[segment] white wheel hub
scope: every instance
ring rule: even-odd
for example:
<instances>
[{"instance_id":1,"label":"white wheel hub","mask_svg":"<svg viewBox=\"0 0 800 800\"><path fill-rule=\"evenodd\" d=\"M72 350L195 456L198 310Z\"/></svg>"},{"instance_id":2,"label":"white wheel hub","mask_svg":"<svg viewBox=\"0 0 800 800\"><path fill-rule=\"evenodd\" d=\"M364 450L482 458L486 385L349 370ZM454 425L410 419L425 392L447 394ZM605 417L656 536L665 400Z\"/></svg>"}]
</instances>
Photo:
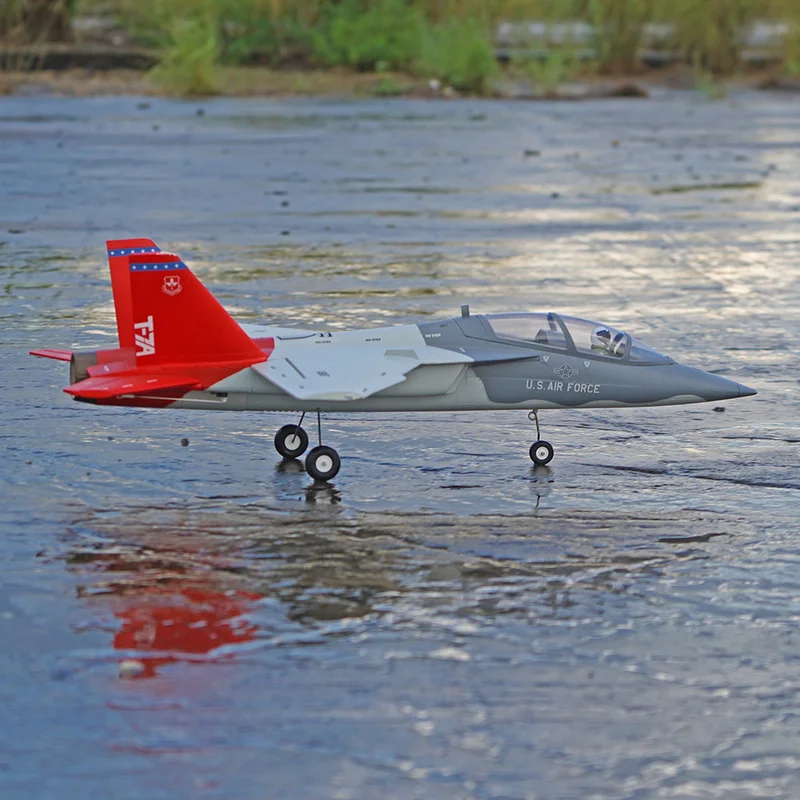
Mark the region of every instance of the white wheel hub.
<instances>
[{"instance_id":1,"label":"white wheel hub","mask_svg":"<svg viewBox=\"0 0 800 800\"><path fill-rule=\"evenodd\" d=\"M299 438L296 434L292 434L285 438L284 442L284 446L289 450L295 450L299 448L301 443Z\"/></svg>"},{"instance_id":2,"label":"white wheel hub","mask_svg":"<svg viewBox=\"0 0 800 800\"><path fill-rule=\"evenodd\" d=\"M549 454L548 448L541 446L536 449L535 454L539 460L543 460L547 458Z\"/></svg>"},{"instance_id":3,"label":"white wheel hub","mask_svg":"<svg viewBox=\"0 0 800 800\"><path fill-rule=\"evenodd\" d=\"M330 471L333 467L333 460L330 456L326 455L320 455L315 461L315 465L316 469L322 473L326 473Z\"/></svg>"}]
</instances>

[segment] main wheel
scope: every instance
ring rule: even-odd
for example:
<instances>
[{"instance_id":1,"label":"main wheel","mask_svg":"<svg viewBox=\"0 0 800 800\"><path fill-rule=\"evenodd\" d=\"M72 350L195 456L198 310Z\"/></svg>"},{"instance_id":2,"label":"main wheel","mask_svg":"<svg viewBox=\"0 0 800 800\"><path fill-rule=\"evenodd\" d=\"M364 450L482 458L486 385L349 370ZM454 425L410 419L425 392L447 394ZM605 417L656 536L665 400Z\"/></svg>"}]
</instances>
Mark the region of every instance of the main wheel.
<instances>
[{"instance_id":1,"label":"main wheel","mask_svg":"<svg viewBox=\"0 0 800 800\"><path fill-rule=\"evenodd\" d=\"M546 465L554 458L554 450L552 446L548 441L540 440L533 443L530 448L529 453L531 460L537 465Z\"/></svg>"},{"instance_id":2,"label":"main wheel","mask_svg":"<svg viewBox=\"0 0 800 800\"><path fill-rule=\"evenodd\" d=\"M306 472L318 481L328 481L333 479L338 473L340 469L341 463L339 455L333 448L326 446L316 446L310 450L305 460Z\"/></svg>"},{"instance_id":3,"label":"main wheel","mask_svg":"<svg viewBox=\"0 0 800 800\"><path fill-rule=\"evenodd\" d=\"M296 425L284 425L277 432L274 439L274 444L277 451L282 457L290 459L299 457L306 451L309 441L308 436L302 427Z\"/></svg>"}]
</instances>

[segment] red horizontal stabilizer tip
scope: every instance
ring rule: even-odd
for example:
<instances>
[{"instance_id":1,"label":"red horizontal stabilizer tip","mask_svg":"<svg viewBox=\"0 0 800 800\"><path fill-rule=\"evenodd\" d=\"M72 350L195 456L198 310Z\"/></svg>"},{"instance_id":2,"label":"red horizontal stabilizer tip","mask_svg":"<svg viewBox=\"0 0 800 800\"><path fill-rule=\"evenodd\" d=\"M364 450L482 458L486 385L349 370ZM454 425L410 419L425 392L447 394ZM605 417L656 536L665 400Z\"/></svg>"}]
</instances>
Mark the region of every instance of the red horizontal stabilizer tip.
<instances>
[{"instance_id":1,"label":"red horizontal stabilizer tip","mask_svg":"<svg viewBox=\"0 0 800 800\"><path fill-rule=\"evenodd\" d=\"M64 361L71 361L72 355L72 351L56 349L44 349L40 350L30 351L30 355Z\"/></svg>"},{"instance_id":2,"label":"red horizontal stabilizer tip","mask_svg":"<svg viewBox=\"0 0 800 800\"><path fill-rule=\"evenodd\" d=\"M134 375L121 377L92 377L76 383L64 389L65 392L79 399L102 400L127 395L139 395L156 394L161 391L174 390L182 390L189 391L199 388L200 384L197 380L185 376L153 375Z\"/></svg>"}]
</instances>

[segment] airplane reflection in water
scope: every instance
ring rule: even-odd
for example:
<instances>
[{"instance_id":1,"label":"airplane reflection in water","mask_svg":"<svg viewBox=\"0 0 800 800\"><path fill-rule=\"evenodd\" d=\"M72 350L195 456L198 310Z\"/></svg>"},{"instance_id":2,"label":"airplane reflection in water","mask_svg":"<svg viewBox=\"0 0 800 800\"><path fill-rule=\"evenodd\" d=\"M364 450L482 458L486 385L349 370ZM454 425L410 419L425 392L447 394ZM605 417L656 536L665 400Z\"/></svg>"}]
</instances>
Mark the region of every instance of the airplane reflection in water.
<instances>
[{"instance_id":1,"label":"airplane reflection in water","mask_svg":"<svg viewBox=\"0 0 800 800\"><path fill-rule=\"evenodd\" d=\"M139 677L152 677L165 665L181 661L234 659L240 647L270 635L300 632L318 623L370 615L376 596L403 588L391 575L388 564L394 557L373 548L368 537L353 532L335 508L341 497L332 487L325 485L306 488L306 499L312 508L321 506L323 517L315 524L306 514L288 522L279 516L265 516L262 508L221 512L188 511L177 514L174 509L129 509L124 516L107 519L94 515L80 521L80 528L92 530L93 540L89 547L74 546L66 558L68 569L81 575L79 595L95 606L106 607L114 619L113 647L122 660L135 659L145 666ZM281 609L278 620L257 603L264 598L276 598ZM108 541L98 546L95 535Z\"/></svg>"},{"instance_id":2,"label":"airplane reflection in water","mask_svg":"<svg viewBox=\"0 0 800 800\"><path fill-rule=\"evenodd\" d=\"M198 568L198 563L182 564L179 554L157 554L148 548L127 548L123 551L111 544L108 549L73 551L67 558L68 565L83 572L88 568L101 579L89 586L80 586L79 593L95 605L100 601L109 605L117 626L112 645L115 651L120 651L121 659L136 658L144 667L137 677L153 677L162 666L179 661L230 657L234 647L254 640L259 629L247 616L260 594L229 585L222 563L219 571Z\"/></svg>"},{"instance_id":3,"label":"airplane reflection in water","mask_svg":"<svg viewBox=\"0 0 800 800\"><path fill-rule=\"evenodd\" d=\"M140 677L152 677L160 666L192 656L207 656L223 647L243 644L254 639L258 628L244 617L251 603L259 598L256 594L230 590L223 592L188 586L161 587L149 586L138 595L137 603L114 612L121 625L113 639L114 650L133 651L146 667Z\"/></svg>"},{"instance_id":4,"label":"airplane reflection in water","mask_svg":"<svg viewBox=\"0 0 800 800\"><path fill-rule=\"evenodd\" d=\"M521 615L527 619L566 613L587 592L624 592L630 573L665 566L673 557L673 549L657 541L659 536L674 530L674 520L649 518L646 530L616 513L608 526L619 534L596 540L597 515L585 518L570 512L543 520L528 517L446 517L422 514L405 516L361 514L354 520L342 513L342 505L318 494L316 504L301 514L284 515L253 506L236 506L225 509L130 509L112 519L90 514L79 525L93 535L89 546L74 542L67 559L68 568L81 576L80 594L103 616L113 616L112 645L120 660L134 658L144 662L146 678L174 662L227 660L275 639L322 642L339 619L377 618L391 610L393 630L401 616L413 626L436 614L489 623L503 615ZM508 559L509 546L519 555Z\"/></svg>"}]
</instances>

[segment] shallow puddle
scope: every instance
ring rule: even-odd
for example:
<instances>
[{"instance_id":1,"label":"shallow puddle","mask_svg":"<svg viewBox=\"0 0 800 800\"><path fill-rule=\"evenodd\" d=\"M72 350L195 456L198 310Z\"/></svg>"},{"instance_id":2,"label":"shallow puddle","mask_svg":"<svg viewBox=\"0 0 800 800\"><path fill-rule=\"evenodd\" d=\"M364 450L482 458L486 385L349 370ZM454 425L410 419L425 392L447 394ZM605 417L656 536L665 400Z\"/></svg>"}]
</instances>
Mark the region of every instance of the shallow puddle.
<instances>
[{"instance_id":1,"label":"shallow puddle","mask_svg":"<svg viewBox=\"0 0 800 800\"><path fill-rule=\"evenodd\" d=\"M799 111L783 98L747 93L712 103L688 94L666 94L648 102L544 103L385 101L138 101L134 98L0 99L0 358L7 399L0 409L0 532L0 695L9 723L0 729L0 784L12 796L363 798L794 797L797 781L798 616L800 291L796 235L800 175L796 159ZM674 358L758 388L755 398L678 408L544 412L541 421L557 455L549 468L532 469L526 452L535 432L524 412L329 416L324 436L344 457L333 486L314 486L299 465L279 463L271 437L287 416L116 410L76 404L63 395L64 365L27 357L33 347L110 347L117 341L103 241L137 234L180 253L238 318L336 329L453 316L464 302L476 312L549 309L617 324Z\"/></svg>"}]
</instances>

